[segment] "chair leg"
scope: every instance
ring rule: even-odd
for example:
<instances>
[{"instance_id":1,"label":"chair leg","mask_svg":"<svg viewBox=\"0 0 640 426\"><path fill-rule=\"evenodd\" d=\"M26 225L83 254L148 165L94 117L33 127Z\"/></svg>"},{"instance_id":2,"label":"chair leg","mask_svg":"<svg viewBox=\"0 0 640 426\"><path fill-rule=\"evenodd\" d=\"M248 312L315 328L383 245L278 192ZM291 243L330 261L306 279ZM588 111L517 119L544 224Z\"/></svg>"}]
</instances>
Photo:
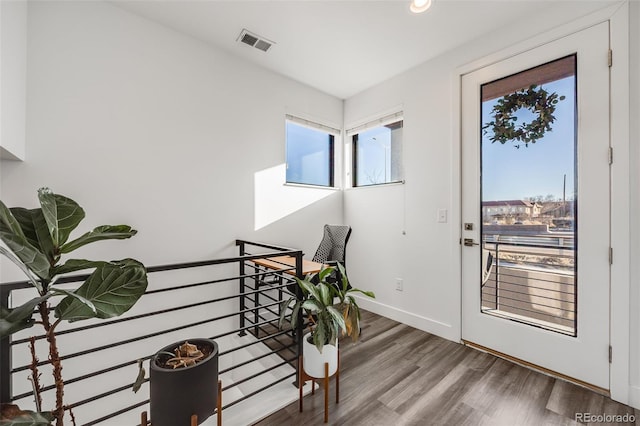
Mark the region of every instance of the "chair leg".
<instances>
[{"instance_id":1,"label":"chair leg","mask_svg":"<svg viewBox=\"0 0 640 426\"><path fill-rule=\"evenodd\" d=\"M278 278L278 301L282 303L284 294L282 287L283 283L283 279L280 275ZM281 314L281 307L282 309L281 303L279 303L277 312L279 317Z\"/></svg>"}]
</instances>

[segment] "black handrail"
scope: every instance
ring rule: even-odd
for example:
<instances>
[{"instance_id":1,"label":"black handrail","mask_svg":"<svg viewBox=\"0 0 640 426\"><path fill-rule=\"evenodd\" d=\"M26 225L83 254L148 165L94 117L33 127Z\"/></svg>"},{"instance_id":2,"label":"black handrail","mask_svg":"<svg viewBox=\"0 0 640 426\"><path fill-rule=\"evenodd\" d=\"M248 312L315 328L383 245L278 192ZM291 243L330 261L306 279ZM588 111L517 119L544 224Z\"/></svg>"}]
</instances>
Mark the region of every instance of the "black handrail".
<instances>
[{"instance_id":1,"label":"black handrail","mask_svg":"<svg viewBox=\"0 0 640 426\"><path fill-rule=\"evenodd\" d=\"M286 283L293 279L279 270L264 270L254 273L245 273L245 266L255 260L278 256L290 256L296 259L295 271L301 276L303 251L268 244L243 240L236 240L240 255L232 257L147 267L150 277L165 272L228 264L238 264L240 274L195 282L178 284L163 288L149 288L145 295L169 292L238 281L240 285L238 294L226 295L188 303L178 304L165 308L58 331L56 335L66 335L141 320L152 317L161 317L171 312L182 311L235 299L239 299L239 308L223 314L185 324L176 324L172 327L154 331L150 329L143 333L113 342L66 354L62 358L66 360L88 355L171 332L230 318L237 317L240 326L216 335L214 339L233 334L241 334L258 327L263 331L268 331L267 335L255 336L257 340L241 347L273 341L280 346L276 349L271 349L266 353L226 368L226 372L273 354L281 355L283 362L279 365L290 364L295 368L295 372L277 380L223 407L228 408L294 375L298 375L296 360L301 349L300 332L296 336L295 342L291 347L280 339L285 336L293 336L290 330L277 330L277 320L272 317L279 312L281 297L276 298L268 292L278 291L282 295L286 290ZM12 346L24 345L31 340L24 338L13 340L10 335L0 340L0 400L5 403L28 397L32 392L26 392L16 395L12 394L11 375L28 369L29 365L14 366L12 362ZM136 359L120 361L65 380L67 384L75 383L104 374L109 374L137 363ZM0 306L9 308L10 295L13 291L32 287L29 281L16 281L0 285ZM91 395L85 395L81 401L73 401L67 406L75 407L93 402L122 391L130 389L132 385L122 385ZM147 404L148 400L135 403L127 407L113 407L111 414L92 420L84 425L94 425ZM261 288L247 285L249 281L255 282L266 275L280 276L281 286ZM89 274L60 277L57 284L80 282L85 280ZM292 347L295 357L285 357L278 352ZM247 381L277 367L269 367L241 381ZM244 249L249 246L263 252L250 254ZM240 347L219 352L221 357L239 349ZM55 385L46 385L41 391L48 392L55 389ZM256 320L246 324L247 315L255 316ZM261 294L268 303L258 303ZM38 363L39 366L51 363L46 360ZM45 335L36 335L35 339L44 339ZM228 389L239 384L235 382L224 389ZM146 355L140 359L147 360L153 355ZM263 314L269 314L272 318L265 318Z\"/></svg>"},{"instance_id":2,"label":"black handrail","mask_svg":"<svg viewBox=\"0 0 640 426\"><path fill-rule=\"evenodd\" d=\"M245 240L236 240L241 256L254 257L251 253L247 251L247 246L279 250L277 254L269 257L290 256L295 259L295 267L270 271L266 268L256 265L250 266L256 270L254 274L246 274L246 261L239 264L239 272L241 276L239 290L240 295L239 310L244 313L247 309L247 302L252 302L253 306L260 306L259 297L263 292L258 291L266 274L278 274L278 284L272 283L265 287L272 290L277 290L278 294L277 302L280 303L283 299L284 293L288 291L286 282L291 282L292 278L286 275L294 271L295 277L303 278L302 260L304 253L300 250L286 250L263 243L250 242ZM295 333L291 334L296 344L296 360L302 353L302 334L304 323L301 310L299 310ZM240 327L245 330L250 329L245 325L247 321L253 324L255 336L259 336L259 330L265 329L258 325L261 318L260 309L255 309L253 319L244 316L240 316ZM296 284L296 297L300 300L303 296L302 291ZM299 380L298 366L294 366L296 371L294 385L298 386ZM253 286L250 286L247 280L248 275L252 275ZM254 300L248 297L252 292L256 294ZM279 306L276 315L279 316L281 307Z\"/></svg>"}]
</instances>

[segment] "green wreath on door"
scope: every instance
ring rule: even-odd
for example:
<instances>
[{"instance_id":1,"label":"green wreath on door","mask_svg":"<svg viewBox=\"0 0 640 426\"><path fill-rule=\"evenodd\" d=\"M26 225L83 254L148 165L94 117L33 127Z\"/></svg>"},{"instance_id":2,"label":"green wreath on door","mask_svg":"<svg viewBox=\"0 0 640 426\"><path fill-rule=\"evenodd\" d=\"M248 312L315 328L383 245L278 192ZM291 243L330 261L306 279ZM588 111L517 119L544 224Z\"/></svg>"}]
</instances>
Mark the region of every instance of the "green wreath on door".
<instances>
[{"instance_id":1,"label":"green wreath on door","mask_svg":"<svg viewBox=\"0 0 640 426\"><path fill-rule=\"evenodd\" d=\"M559 101L564 100L566 96L560 96L556 93L550 93L536 85L532 85L528 88L516 91L500 98L491 111L492 120L485 124L482 128L484 135L491 133L490 139L492 143L497 142L504 144L511 141L524 143L527 148L529 143L534 143L543 137L546 132L552 130L551 126L555 120L554 112ZM525 108L537 116L530 122L517 124L518 118L513 114L522 108ZM520 149L520 144L515 144L516 148Z\"/></svg>"}]
</instances>

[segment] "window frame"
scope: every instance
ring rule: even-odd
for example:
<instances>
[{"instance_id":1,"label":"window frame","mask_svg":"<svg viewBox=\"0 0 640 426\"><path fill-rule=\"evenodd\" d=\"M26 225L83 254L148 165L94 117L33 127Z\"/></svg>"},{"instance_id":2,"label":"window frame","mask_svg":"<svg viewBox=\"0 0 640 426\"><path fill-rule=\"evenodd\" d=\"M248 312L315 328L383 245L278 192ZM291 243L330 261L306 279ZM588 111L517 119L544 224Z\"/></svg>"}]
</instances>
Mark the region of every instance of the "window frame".
<instances>
[{"instance_id":1,"label":"window frame","mask_svg":"<svg viewBox=\"0 0 640 426\"><path fill-rule=\"evenodd\" d=\"M315 122L291 115L287 114L285 116L285 185L304 186L331 189L336 188L336 136L340 135L343 131ZM287 172L289 164L288 159L289 143L287 129L289 123L325 133L329 136L328 157L327 167L329 168L328 173L329 180L328 185L303 182L288 181Z\"/></svg>"},{"instance_id":2,"label":"window frame","mask_svg":"<svg viewBox=\"0 0 640 426\"><path fill-rule=\"evenodd\" d=\"M347 135L351 140L351 159L350 163L351 171L351 187L355 188L372 187L388 185L403 184L405 183L404 174L404 157L401 153L400 163L402 168L402 177L398 180L393 180L386 182L367 184L358 184L358 157L357 152L358 138L361 133L379 127L384 127L396 123L401 123L400 128L404 128L404 121L403 112L401 111L387 115L376 120L371 121L359 126L347 130Z\"/></svg>"}]
</instances>

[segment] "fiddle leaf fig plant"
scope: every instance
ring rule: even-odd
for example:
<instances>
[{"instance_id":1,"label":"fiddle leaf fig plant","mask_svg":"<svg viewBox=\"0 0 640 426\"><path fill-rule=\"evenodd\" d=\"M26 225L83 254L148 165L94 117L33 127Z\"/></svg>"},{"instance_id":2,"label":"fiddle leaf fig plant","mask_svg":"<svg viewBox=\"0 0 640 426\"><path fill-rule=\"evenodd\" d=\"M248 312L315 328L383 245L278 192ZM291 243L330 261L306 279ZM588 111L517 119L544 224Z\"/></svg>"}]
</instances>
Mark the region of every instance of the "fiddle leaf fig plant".
<instances>
[{"instance_id":1,"label":"fiddle leaf fig plant","mask_svg":"<svg viewBox=\"0 0 640 426\"><path fill-rule=\"evenodd\" d=\"M22 411L13 418L7 417L4 404L2 408L2 425L26 424L30 419L35 424L42 424L42 418L55 420L57 426L63 426L65 407L63 399L64 385L61 362L56 339L56 327L63 321L73 322L93 318L107 319L118 316L129 310L145 292L147 285L147 273L143 264L131 258L115 261L97 261L81 259L62 259L66 255L85 245L102 240L128 239L138 232L127 225L108 225L100 226L70 241L71 234L85 217L85 212L74 200L54 193L48 188L38 190L40 208L28 209L19 207L9 208L0 200L0 239L7 248L0 246L0 252L20 268L34 288L36 296L19 306L12 308L0 307L0 338L37 325L43 326L49 349L49 357L53 372L56 391L56 406L51 412L41 412L40 386L34 386L37 412ZM56 282L63 274L93 269L85 281L72 291L55 286ZM37 384L37 361L32 359L32 380ZM50 304L50 299L61 298L53 309Z\"/></svg>"}]
</instances>

